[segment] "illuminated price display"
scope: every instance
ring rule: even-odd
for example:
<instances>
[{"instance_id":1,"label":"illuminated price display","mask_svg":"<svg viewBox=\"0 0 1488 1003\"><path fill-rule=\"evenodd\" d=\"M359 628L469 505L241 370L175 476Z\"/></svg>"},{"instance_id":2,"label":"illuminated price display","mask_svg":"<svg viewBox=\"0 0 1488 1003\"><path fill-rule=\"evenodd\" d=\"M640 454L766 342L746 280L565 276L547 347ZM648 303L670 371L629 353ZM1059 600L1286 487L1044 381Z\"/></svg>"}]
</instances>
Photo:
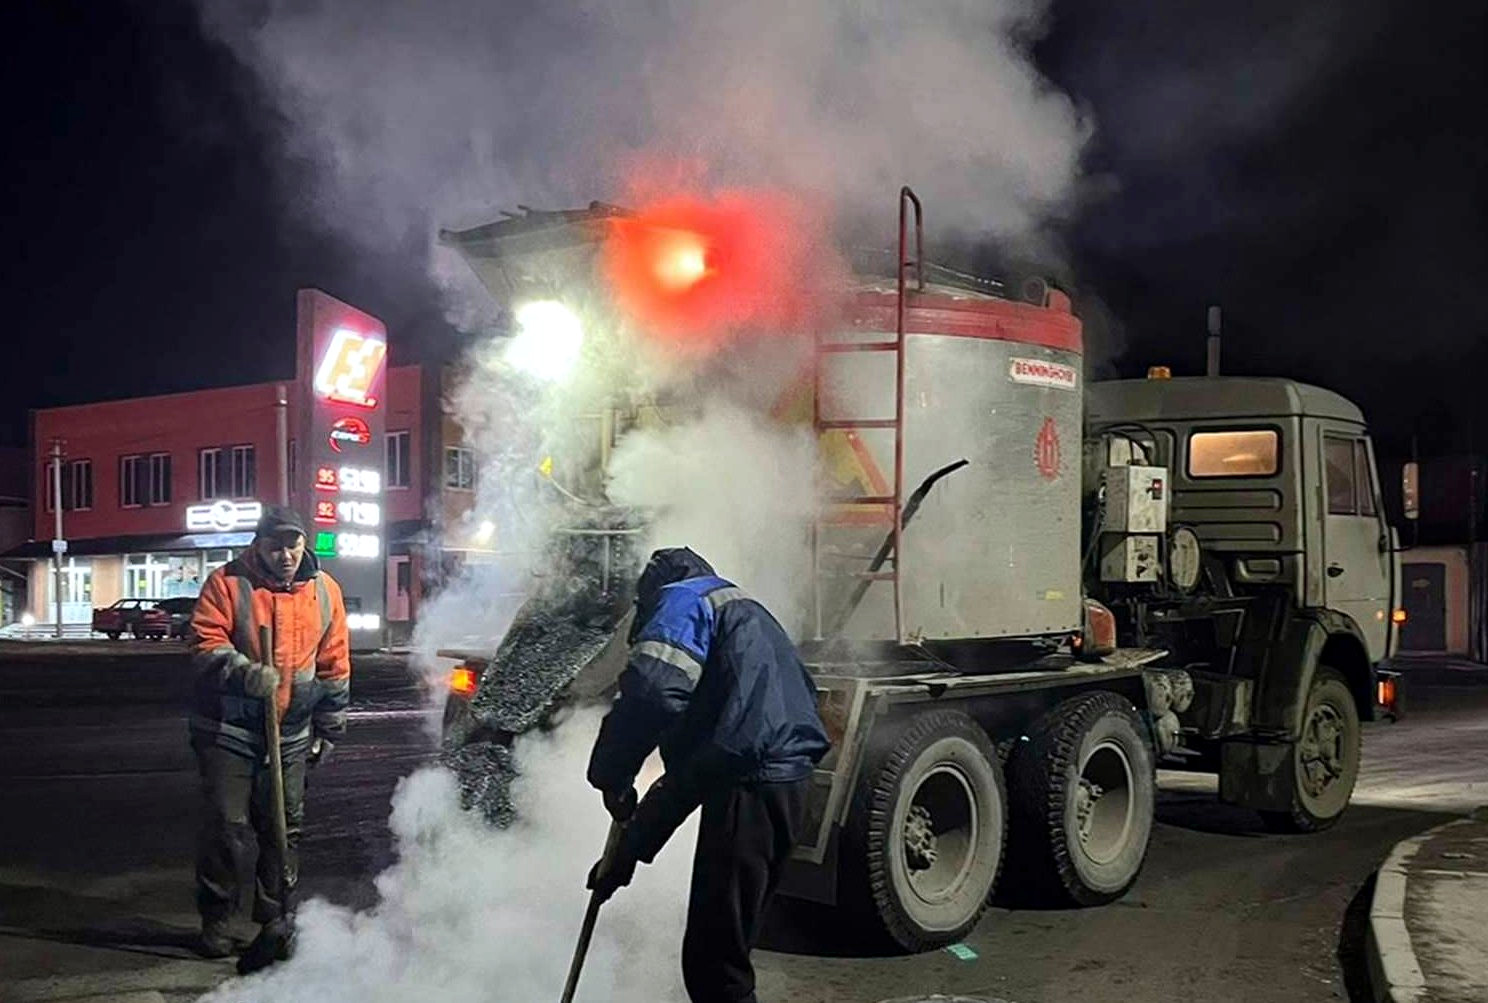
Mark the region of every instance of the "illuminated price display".
<instances>
[{"instance_id":1,"label":"illuminated price display","mask_svg":"<svg viewBox=\"0 0 1488 1003\"><path fill-rule=\"evenodd\" d=\"M318 531L315 538L314 551L321 558L363 559L378 558L381 553L381 541L378 534L349 532Z\"/></svg>"},{"instance_id":2,"label":"illuminated price display","mask_svg":"<svg viewBox=\"0 0 1488 1003\"><path fill-rule=\"evenodd\" d=\"M341 501L336 506L336 516L342 522L359 526L374 527L381 524L381 514L380 507L376 502L354 501Z\"/></svg>"},{"instance_id":3,"label":"illuminated price display","mask_svg":"<svg viewBox=\"0 0 1488 1003\"><path fill-rule=\"evenodd\" d=\"M380 556L381 544L379 535L348 532L336 533L335 544L336 556L342 558L376 558Z\"/></svg>"},{"instance_id":4,"label":"illuminated price display","mask_svg":"<svg viewBox=\"0 0 1488 1003\"><path fill-rule=\"evenodd\" d=\"M338 483L340 490L350 493L371 494L379 494L381 490L381 472L373 469L346 467L341 467L338 472Z\"/></svg>"},{"instance_id":5,"label":"illuminated price display","mask_svg":"<svg viewBox=\"0 0 1488 1003\"><path fill-rule=\"evenodd\" d=\"M297 387L302 395L297 411L302 475L294 498L309 522L315 552L327 572L339 583L345 599L353 651L374 648L384 642L389 542L383 536L392 513L384 511L384 449L389 385L387 328L375 317L318 290L302 289L298 295Z\"/></svg>"},{"instance_id":6,"label":"illuminated price display","mask_svg":"<svg viewBox=\"0 0 1488 1003\"><path fill-rule=\"evenodd\" d=\"M381 494L381 472L375 469L344 466L338 468L323 466L317 469L315 485L317 489L325 491L341 491L360 494Z\"/></svg>"}]
</instances>

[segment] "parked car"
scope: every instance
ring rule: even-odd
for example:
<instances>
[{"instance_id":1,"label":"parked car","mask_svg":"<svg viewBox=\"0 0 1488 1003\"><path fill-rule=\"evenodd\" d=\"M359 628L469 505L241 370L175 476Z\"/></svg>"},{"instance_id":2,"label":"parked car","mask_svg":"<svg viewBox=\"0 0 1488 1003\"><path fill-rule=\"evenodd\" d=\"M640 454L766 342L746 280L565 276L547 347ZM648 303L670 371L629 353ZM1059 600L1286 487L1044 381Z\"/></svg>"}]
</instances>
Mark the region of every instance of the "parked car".
<instances>
[{"instance_id":1,"label":"parked car","mask_svg":"<svg viewBox=\"0 0 1488 1003\"><path fill-rule=\"evenodd\" d=\"M160 600L155 608L165 611L169 615L170 623L168 636L174 639L191 640L190 622L197 599L193 596L181 596Z\"/></svg>"},{"instance_id":2,"label":"parked car","mask_svg":"<svg viewBox=\"0 0 1488 1003\"><path fill-rule=\"evenodd\" d=\"M159 608L156 599L125 598L117 601L109 607L93 610L92 630L115 640L127 632L138 638L162 639L169 635L171 624L170 614Z\"/></svg>"}]
</instances>

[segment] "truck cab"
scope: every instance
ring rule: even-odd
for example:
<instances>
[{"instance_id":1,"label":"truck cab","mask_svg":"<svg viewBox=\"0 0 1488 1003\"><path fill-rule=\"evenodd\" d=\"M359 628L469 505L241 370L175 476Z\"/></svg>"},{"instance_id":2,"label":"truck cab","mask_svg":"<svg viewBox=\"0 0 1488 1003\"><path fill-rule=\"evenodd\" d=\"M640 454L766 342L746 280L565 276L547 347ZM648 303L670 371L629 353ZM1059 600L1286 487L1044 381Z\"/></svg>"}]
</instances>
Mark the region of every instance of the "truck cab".
<instances>
[{"instance_id":1,"label":"truck cab","mask_svg":"<svg viewBox=\"0 0 1488 1003\"><path fill-rule=\"evenodd\" d=\"M1332 391L1284 379L1204 377L1112 381L1090 385L1087 397L1088 446L1105 469L1139 465L1168 493L1166 530L1156 541L1149 583L1142 588L1103 573L1092 591L1116 612L1121 642L1162 647L1192 676L1197 694L1181 721L1192 764L1219 771L1222 798L1258 809L1280 828L1311 830L1331 825L1346 805L1359 767L1359 723L1377 713L1378 665L1392 654L1398 639L1399 565L1394 533L1384 517L1373 449L1364 418L1357 406Z\"/></svg>"}]
</instances>

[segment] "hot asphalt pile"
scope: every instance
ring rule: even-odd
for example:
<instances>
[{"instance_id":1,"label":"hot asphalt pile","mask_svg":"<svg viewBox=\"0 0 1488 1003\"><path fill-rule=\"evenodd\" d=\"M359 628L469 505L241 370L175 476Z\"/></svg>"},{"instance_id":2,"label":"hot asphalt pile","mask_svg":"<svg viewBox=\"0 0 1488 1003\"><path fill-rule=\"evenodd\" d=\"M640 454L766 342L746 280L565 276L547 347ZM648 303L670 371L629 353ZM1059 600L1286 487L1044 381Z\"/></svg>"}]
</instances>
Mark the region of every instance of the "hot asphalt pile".
<instances>
[{"instance_id":1,"label":"hot asphalt pile","mask_svg":"<svg viewBox=\"0 0 1488 1003\"><path fill-rule=\"evenodd\" d=\"M466 734L475 740L448 747L443 760L459 777L463 806L480 811L488 822L503 828L517 817L509 789L519 770L509 745L515 736L537 728L555 727L564 709L580 698L603 692L614 679L579 678L586 668L607 675L618 672L618 666L594 664L620 628L626 606L611 595L598 601L592 596L573 595L560 599L537 597L523 606L485 671L470 707L473 724Z\"/></svg>"}]
</instances>

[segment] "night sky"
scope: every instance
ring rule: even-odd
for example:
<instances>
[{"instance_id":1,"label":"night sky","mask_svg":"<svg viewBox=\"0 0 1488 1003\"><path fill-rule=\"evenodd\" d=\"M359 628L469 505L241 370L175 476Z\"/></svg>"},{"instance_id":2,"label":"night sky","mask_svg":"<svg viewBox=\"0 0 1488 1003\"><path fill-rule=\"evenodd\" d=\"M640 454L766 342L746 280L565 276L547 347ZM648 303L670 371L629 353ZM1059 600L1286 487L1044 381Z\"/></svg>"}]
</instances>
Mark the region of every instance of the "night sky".
<instances>
[{"instance_id":1,"label":"night sky","mask_svg":"<svg viewBox=\"0 0 1488 1003\"><path fill-rule=\"evenodd\" d=\"M1098 371L1137 376L1152 362L1195 373L1203 367L1205 306L1218 302L1225 310L1225 369L1234 373L1295 376L1339 390L1364 406L1386 451L1400 451L1417 431L1427 453L1488 444L1488 412L1479 376L1488 370L1488 152L1485 5L1405 2L1197 4L1180 0L1056 1L1051 33L1035 45L1039 66L1094 122L1081 204L1059 227L1063 264L1095 329ZM458 343L423 272L424 233L370 249L291 211L277 193L300 167L282 162L280 123L253 76L200 28L194 7L178 0L33 3L9 11L7 57L0 69L9 137L3 172L9 238L1 277L13 356L0 371L0 441L25 442L27 408L291 376L294 289L314 284L380 315L394 333L394 362L436 357Z\"/></svg>"}]
</instances>

